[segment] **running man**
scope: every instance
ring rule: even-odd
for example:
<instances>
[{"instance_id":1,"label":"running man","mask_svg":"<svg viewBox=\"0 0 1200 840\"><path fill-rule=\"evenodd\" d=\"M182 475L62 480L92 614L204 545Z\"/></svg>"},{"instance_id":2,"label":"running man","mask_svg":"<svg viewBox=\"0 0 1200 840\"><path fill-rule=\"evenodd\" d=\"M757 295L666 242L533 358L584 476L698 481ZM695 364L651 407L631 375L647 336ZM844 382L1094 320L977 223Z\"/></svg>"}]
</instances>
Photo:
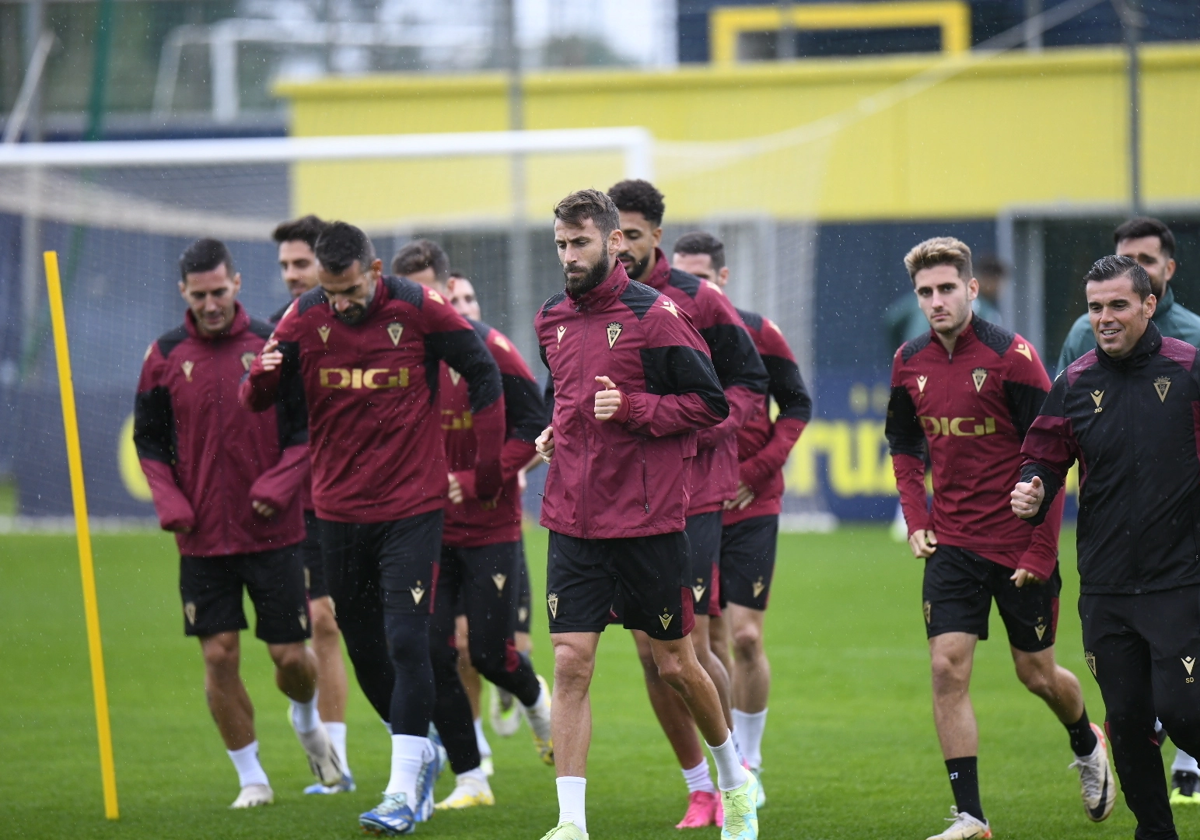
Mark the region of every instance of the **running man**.
<instances>
[{"instance_id":1,"label":"running man","mask_svg":"<svg viewBox=\"0 0 1200 840\"><path fill-rule=\"evenodd\" d=\"M600 634L609 623L614 598L622 598L624 626L644 632L660 677L679 694L714 755L724 808L723 838L757 838L757 781L741 767L716 689L687 637L694 625L688 544L684 529L689 497L686 475L697 446L697 431L717 425L728 415L728 404L702 338L672 299L629 279L617 256L623 246L618 210L609 196L592 189L567 195L555 208L555 241L565 278L565 290L544 303L534 322L542 356L551 373L554 402L553 423L538 437L538 450L549 462L541 523L550 530L547 578L547 608L555 656L553 725L560 821L542 840L586 840L585 769L591 734L589 691Z\"/></svg>"},{"instance_id":2,"label":"running man","mask_svg":"<svg viewBox=\"0 0 1200 840\"><path fill-rule=\"evenodd\" d=\"M754 342L769 375L769 393L758 412L737 432L738 456L737 496L726 503L722 519L719 597L722 615L711 620L713 651L728 661L730 640L734 656L729 664L735 739L741 753L760 782L759 808L766 803L761 787L762 753L771 671L764 647L764 622L775 565L779 517L782 508L783 466L811 416L812 403L793 355L778 326L761 315L740 309L736 310ZM681 237L673 247L672 266L724 289L729 278L723 242L706 232L692 232ZM685 774L689 787L689 811L679 828L714 825L716 798L711 792L693 789L693 784L711 783L705 766L702 780ZM770 412L770 399L774 398L779 413L773 421Z\"/></svg>"},{"instance_id":3,"label":"running man","mask_svg":"<svg viewBox=\"0 0 1200 840\"><path fill-rule=\"evenodd\" d=\"M307 434L304 407L296 392L285 388L254 417L237 407L238 384L269 336L271 326L251 319L237 300L242 283L227 247L217 240L201 239L191 244L180 257L180 292L188 307L183 324L159 337L147 350L136 397L134 440L162 528L174 532L181 556L180 582L185 634L199 639L205 666L205 695L212 716L239 777L240 790L232 809L269 805L275 798L258 756L253 707L240 676L240 631L249 628L243 609L243 592L248 593L256 612L256 634L265 644L275 667L275 682L291 702L290 719L320 785L341 785L342 770L318 711L316 657L304 644L311 629L299 545L304 537L301 487L307 473Z\"/></svg>"},{"instance_id":4,"label":"running man","mask_svg":"<svg viewBox=\"0 0 1200 840\"><path fill-rule=\"evenodd\" d=\"M366 832L387 835L409 833L432 814L437 752L427 736L432 718L444 739L462 738L464 753L478 766L470 712L456 672L432 660L429 639L448 475L436 408L438 361L447 361L468 381L477 449L473 478L478 498L492 499L500 492L500 452L504 435L504 404L499 369L475 332L440 295L408 280L385 275L371 243L361 229L336 221L323 230L316 247L320 285L292 303L240 389L243 403L255 411L270 406L279 390L301 382L308 405L314 502L331 595L360 686L392 733L392 768L381 803L358 820Z\"/></svg>"},{"instance_id":5,"label":"running man","mask_svg":"<svg viewBox=\"0 0 1200 840\"><path fill-rule=\"evenodd\" d=\"M305 538L300 547L312 620L311 646L317 658L318 708L323 722L332 742L343 772L343 779L338 785L330 786L317 783L305 788L305 794L330 794L355 791L355 785L347 760L345 710L347 691L347 679L341 648L341 640L322 560L316 516L312 501L311 477L308 473L301 487L302 508L304 512ZM318 263L313 249L326 224L315 216L309 215L298 219L284 222L275 228L272 235L277 245L281 278L293 301L318 285ZM291 302L271 316L271 324L278 323Z\"/></svg>"},{"instance_id":6,"label":"running man","mask_svg":"<svg viewBox=\"0 0 1200 840\"><path fill-rule=\"evenodd\" d=\"M978 730L968 691L976 643L988 638L988 617L993 599L1005 624L1018 679L1033 693L1042 698L1066 728L1088 818L1099 822L1110 815L1116 793L1103 731L1088 720L1078 679L1054 661L1060 579L1056 560L1062 500L1036 528L1011 516L1009 494L1020 475L1020 447L1051 385L1034 347L1021 337L973 315L971 305L978 293L969 247L955 238L928 239L910 250L904 260L919 303L930 324L930 332L901 346L895 353L886 431L913 555L924 560L923 609L932 663L934 719L955 801L949 827L929 840L962 840L992 837L981 803L978 780ZM935 490L931 512L926 503L924 454L928 445Z\"/></svg>"}]
</instances>

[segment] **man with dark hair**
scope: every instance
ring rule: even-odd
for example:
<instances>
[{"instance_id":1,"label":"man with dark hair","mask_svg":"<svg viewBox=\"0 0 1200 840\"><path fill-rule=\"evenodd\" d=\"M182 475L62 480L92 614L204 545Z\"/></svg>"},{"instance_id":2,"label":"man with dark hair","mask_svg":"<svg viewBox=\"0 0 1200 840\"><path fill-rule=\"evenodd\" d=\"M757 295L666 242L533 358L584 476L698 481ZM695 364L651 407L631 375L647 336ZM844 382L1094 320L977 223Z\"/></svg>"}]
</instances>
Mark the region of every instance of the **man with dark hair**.
<instances>
[{"instance_id":1,"label":"man with dark hair","mask_svg":"<svg viewBox=\"0 0 1200 840\"><path fill-rule=\"evenodd\" d=\"M238 383L270 333L270 326L251 319L236 299L242 282L223 243L211 239L195 241L180 257L180 292L188 308L183 324L159 337L147 350L138 387L133 436L163 530L174 532L181 556L180 583L186 635L199 638L205 665L205 694L212 715L238 773L241 790L231 808L248 808L272 803L273 793L258 757L252 705L239 674L239 631L248 627L243 610L243 589L249 594L257 615L256 635L265 642L275 666L276 685L292 700L290 720L321 784L339 785L342 773L316 704L317 668L314 656L304 645L310 626L299 547L304 534L299 490L307 471L307 433L303 405L297 392L285 390L264 406L264 414L252 417L236 408Z\"/></svg>"},{"instance_id":2,"label":"man with dark hair","mask_svg":"<svg viewBox=\"0 0 1200 840\"><path fill-rule=\"evenodd\" d=\"M429 635L447 484L447 469L436 408L438 361L445 360L467 380L477 447L473 476L477 497L492 500L500 490L500 452L504 435L504 403L499 370L477 334L437 293L402 278L385 276L369 239L356 226L334 221L322 233L316 247L320 286L301 296L289 308L243 384L239 397L254 411L267 407L280 389L301 384L308 404L313 493L330 590L360 687L392 731L392 773L381 804L359 818L365 831L387 835L408 833L431 814L437 752L427 737L431 717L444 738L467 737L466 751L474 750L470 713L455 671L432 661Z\"/></svg>"},{"instance_id":3,"label":"man with dark hair","mask_svg":"<svg viewBox=\"0 0 1200 840\"><path fill-rule=\"evenodd\" d=\"M1162 335L1179 339L1200 348L1200 316L1176 301L1170 283L1176 272L1175 250L1176 244L1175 237L1167 225L1157 219L1145 217L1134 217L1124 222L1115 229L1113 235L1116 254L1134 259L1148 274L1157 304L1153 317L1155 325ZM1057 368L1061 372L1073 362L1095 347L1089 313L1083 313L1072 325L1059 356Z\"/></svg>"},{"instance_id":4,"label":"man with dark hair","mask_svg":"<svg viewBox=\"0 0 1200 840\"><path fill-rule=\"evenodd\" d=\"M395 275L406 277L427 286L436 283L444 291L449 275L449 262L445 251L436 243L427 239L418 239L407 243L397 252L392 261L392 270Z\"/></svg>"},{"instance_id":5,"label":"man with dark hair","mask_svg":"<svg viewBox=\"0 0 1200 840\"><path fill-rule=\"evenodd\" d=\"M506 439L501 453L502 489L494 499L481 499L476 491L473 470L477 448L472 409L467 384L456 369L441 364L437 403L449 473L438 587L431 633L432 657L444 670L458 672L458 657L468 652L473 667L495 685L504 687L520 700L533 730L535 744L544 763L553 764L550 722L550 693L528 658L516 651L514 638L521 531L521 514L517 472L535 455L534 442L545 424L545 410L537 381L507 337L482 322L468 321L499 367L504 393ZM456 780L455 790L435 807L442 810L494 804L494 798L481 763L482 727L478 719L472 733L476 749L472 755L463 755L461 739L444 739ZM402 248L392 265L443 298L450 296L438 269L449 264L444 252L435 242L420 240ZM460 606L466 621L467 647L460 652L456 647L456 621Z\"/></svg>"},{"instance_id":6,"label":"man with dark hair","mask_svg":"<svg viewBox=\"0 0 1200 840\"><path fill-rule=\"evenodd\" d=\"M624 245L618 257L631 279L647 284L669 298L688 315L706 343L730 408L728 416L719 424L697 434L697 455L692 465L686 527L691 559L691 582L697 626L692 636L698 659L716 685L729 726L735 728L731 710L729 674L712 650L709 638L709 616L719 614L719 571L724 503L737 497L738 465L736 433L762 408L770 379L751 338L734 307L716 284L672 268L660 246L665 205L662 194L648 181L627 180L615 184L608 192L618 210ZM652 706L682 765L697 757L690 750L692 722L677 693L659 678L645 633L633 632ZM684 766L684 776L697 779L708 773L706 763Z\"/></svg>"},{"instance_id":7,"label":"man with dark hair","mask_svg":"<svg viewBox=\"0 0 1200 840\"><path fill-rule=\"evenodd\" d=\"M554 729L560 820L542 840L586 840L585 769L591 734L589 692L600 634L609 623L614 598L623 601L623 625L645 635L660 678L679 694L714 755L724 807L723 839L752 840L757 837L757 781L742 768L715 688L687 637L694 625L687 537L684 532L689 490L686 475L697 446L696 432L722 422L730 409L702 338L672 299L630 279L617 257L623 246L616 206L605 194L588 189L570 195L555 208L554 238L565 279L565 290L545 302L535 320L541 355L551 374L554 403L552 423L538 438L538 450L549 463L541 521L550 531L547 576L547 608L555 654Z\"/></svg>"},{"instance_id":8,"label":"man with dark hair","mask_svg":"<svg viewBox=\"0 0 1200 840\"><path fill-rule=\"evenodd\" d=\"M778 524L782 506L783 465L811 416L812 403L793 355L777 325L759 314L739 309L738 313L752 338L770 377L769 393L758 412L737 432L738 460L737 497L725 503L722 519L719 590L722 615L711 618L712 647L730 673L735 742L753 772L759 777L762 769L762 742L766 721L771 669L763 646L764 621L775 564ZM729 276L723 242L708 233L692 232L677 240L672 259L672 267L724 288ZM689 793L689 809L678 828L711 826L716 820L716 799L705 762L702 774L692 770L704 758L693 730L687 730L692 742L687 760L681 762ZM769 404L773 396L779 415L772 421ZM729 660L729 642L733 646L733 660ZM766 801L760 793L759 806Z\"/></svg>"},{"instance_id":9,"label":"man with dark hair","mask_svg":"<svg viewBox=\"0 0 1200 840\"><path fill-rule=\"evenodd\" d=\"M1024 464L1010 499L1013 513L1029 522L1039 523L1058 498L1070 466L1078 460L1081 470L1077 544L1084 657L1103 695L1116 766L1128 806L1136 816L1138 840L1177 840L1154 726L1157 714L1173 741L1192 754L1200 753L1200 688L1192 671L1200 651L1200 560L1196 551L1200 528L1200 416L1200 367L1195 346L1163 335L1153 321L1156 305L1151 276L1135 258L1109 255L1096 262L1084 278L1095 347L1070 364L1055 381L1023 444Z\"/></svg>"},{"instance_id":10,"label":"man with dark hair","mask_svg":"<svg viewBox=\"0 0 1200 840\"><path fill-rule=\"evenodd\" d=\"M1153 321L1161 334L1200 347L1200 316L1178 303L1169 284L1176 271L1175 251L1177 242L1170 228L1158 219L1135 216L1115 228L1113 236L1117 254L1134 259L1147 272L1156 301ZM1200 765L1195 757L1177 747L1173 763L1170 802L1177 805L1200 805ZM1085 312L1072 326L1058 360L1058 371L1063 371L1074 361L1096 346L1089 315Z\"/></svg>"},{"instance_id":11,"label":"man with dark hair","mask_svg":"<svg viewBox=\"0 0 1200 840\"><path fill-rule=\"evenodd\" d=\"M1062 510L1061 500L1049 511L1044 523L1035 528L1010 516L1009 492L1020 475L1022 444L1051 385L1034 347L1022 338L972 314L972 302L979 292L966 243L940 236L915 245L903 259L919 303L932 329L901 346L894 355L891 394L885 428L913 556L924 559L923 608L931 659L935 724L955 802L949 827L929 840L962 840L992 837L981 804L978 780L978 728L968 692L977 642L988 638L989 613L993 599L1004 621L1018 680L1046 703L1067 730L1088 819L1101 822L1111 813L1115 792L1103 731L1088 719L1078 679L1055 662L1054 649L1061 582L1056 561ZM925 449L932 465L934 493L932 511L927 507Z\"/></svg>"},{"instance_id":12,"label":"man with dark hair","mask_svg":"<svg viewBox=\"0 0 1200 840\"><path fill-rule=\"evenodd\" d=\"M312 626L311 645L317 660L318 686L318 707L343 771L342 781L333 787L317 783L305 788L305 794L330 794L353 791L356 787L347 761L345 710L347 694L347 679L341 650L340 633L329 592L321 553L317 522L312 500L311 481L305 462L306 475L301 487L301 495L305 526L305 538L299 549L304 563ZM318 285L318 263L313 249L326 224L313 214L280 223L271 234L277 245L281 277L293 301ZM291 305L291 300L271 316L270 323L277 323Z\"/></svg>"}]
</instances>

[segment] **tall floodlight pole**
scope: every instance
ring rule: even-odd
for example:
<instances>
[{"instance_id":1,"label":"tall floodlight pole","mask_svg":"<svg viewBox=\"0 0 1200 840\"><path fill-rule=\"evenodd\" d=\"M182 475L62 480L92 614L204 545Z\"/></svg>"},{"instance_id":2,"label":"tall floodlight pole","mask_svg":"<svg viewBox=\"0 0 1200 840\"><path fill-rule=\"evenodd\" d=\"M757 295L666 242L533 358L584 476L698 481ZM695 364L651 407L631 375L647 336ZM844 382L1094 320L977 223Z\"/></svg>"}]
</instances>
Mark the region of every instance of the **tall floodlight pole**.
<instances>
[{"instance_id":1,"label":"tall floodlight pole","mask_svg":"<svg viewBox=\"0 0 1200 840\"><path fill-rule=\"evenodd\" d=\"M517 343L521 353L527 358L533 358L532 324L533 291L526 219L527 208L526 193L526 159L524 153L513 153L510 169L512 215L510 231L508 299L507 303L508 317L507 332ZM502 28L501 46L507 79L508 126L510 131L521 131L525 129L521 59L518 41L516 0L500 0L500 24Z\"/></svg>"},{"instance_id":2,"label":"tall floodlight pole","mask_svg":"<svg viewBox=\"0 0 1200 840\"><path fill-rule=\"evenodd\" d=\"M1140 161L1140 79L1139 52L1140 30L1143 23L1138 0L1111 0L1121 20L1127 52L1129 131L1128 151L1129 159L1129 198L1131 215L1141 215L1143 206Z\"/></svg>"}]
</instances>

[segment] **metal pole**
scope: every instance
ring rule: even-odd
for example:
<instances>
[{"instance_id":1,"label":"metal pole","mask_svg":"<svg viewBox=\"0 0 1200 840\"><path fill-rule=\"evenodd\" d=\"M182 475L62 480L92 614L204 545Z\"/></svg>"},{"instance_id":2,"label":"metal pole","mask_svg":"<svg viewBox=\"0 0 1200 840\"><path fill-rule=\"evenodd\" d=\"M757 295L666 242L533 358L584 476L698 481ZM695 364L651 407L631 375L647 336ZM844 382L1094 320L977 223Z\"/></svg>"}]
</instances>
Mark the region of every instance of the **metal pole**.
<instances>
[{"instance_id":1,"label":"metal pole","mask_svg":"<svg viewBox=\"0 0 1200 840\"><path fill-rule=\"evenodd\" d=\"M512 216L509 241L509 279L507 301L507 331L525 357L532 358L535 350L531 325L534 304L526 214L527 210L526 189L526 156L522 153L514 153L511 159ZM509 131L521 131L525 129L521 61L517 35L516 0L501 0L502 50L507 76L508 125Z\"/></svg>"},{"instance_id":2,"label":"metal pole","mask_svg":"<svg viewBox=\"0 0 1200 840\"><path fill-rule=\"evenodd\" d=\"M1122 23L1127 53L1129 132L1129 197L1131 214L1140 215L1143 209L1142 188L1140 166L1140 70L1139 51L1140 29L1144 21L1136 0L1112 0Z\"/></svg>"},{"instance_id":3,"label":"metal pole","mask_svg":"<svg viewBox=\"0 0 1200 840\"><path fill-rule=\"evenodd\" d=\"M796 58L795 32L793 17L793 2L789 0L779 0L781 23L777 39L776 47L777 59L781 61Z\"/></svg>"},{"instance_id":4,"label":"metal pole","mask_svg":"<svg viewBox=\"0 0 1200 840\"><path fill-rule=\"evenodd\" d=\"M1043 49L1043 35L1042 28L1037 24L1036 19L1043 12L1043 0L1025 0L1025 46L1028 51L1039 52Z\"/></svg>"},{"instance_id":5,"label":"metal pole","mask_svg":"<svg viewBox=\"0 0 1200 840\"><path fill-rule=\"evenodd\" d=\"M41 224L36 208L41 202L42 174L40 168L31 168L27 173L27 209L21 219L21 300L23 357L27 355L36 332L36 320L42 287L40 274L41 254ZM31 0L27 5L24 36L27 64L35 56L38 44L45 29L45 0ZM43 138L43 120L44 84L38 84L30 98L26 119L26 139L30 142L41 142Z\"/></svg>"}]
</instances>

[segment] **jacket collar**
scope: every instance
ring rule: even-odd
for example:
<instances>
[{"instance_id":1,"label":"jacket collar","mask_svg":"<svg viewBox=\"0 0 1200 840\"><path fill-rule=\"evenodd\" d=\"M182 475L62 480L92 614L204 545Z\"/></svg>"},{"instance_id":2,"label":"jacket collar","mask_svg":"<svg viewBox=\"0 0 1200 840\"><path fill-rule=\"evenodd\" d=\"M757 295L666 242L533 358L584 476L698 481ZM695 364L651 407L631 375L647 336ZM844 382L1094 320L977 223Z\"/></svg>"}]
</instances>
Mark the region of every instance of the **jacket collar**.
<instances>
[{"instance_id":1,"label":"jacket collar","mask_svg":"<svg viewBox=\"0 0 1200 840\"><path fill-rule=\"evenodd\" d=\"M614 258L614 265L606 279L577 299L567 297L573 302L575 310L594 309L602 309L611 301L619 297L625 290L631 282L622 263Z\"/></svg>"},{"instance_id":2,"label":"jacket collar","mask_svg":"<svg viewBox=\"0 0 1200 840\"><path fill-rule=\"evenodd\" d=\"M203 333L197 328L195 318L190 309L185 313L185 327L189 335L193 338L204 341L210 341L237 336L248 328L250 323L250 318L240 302L235 301L235 312L233 320L228 330L216 335L208 335Z\"/></svg>"},{"instance_id":3,"label":"jacket collar","mask_svg":"<svg viewBox=\"0 0 1200 840\"><path fill-rule=\"evenodd\" d=\"M1146 331L1128 355L1119 359L1112 358L1097 345L1096 352L1098 362L1106 367L1118 370L1125 370L1131 368L1144 366L1152 356L1160 351L1162 343L1162 334L1152 319L1147 325Z\"/></svg>"},{"instance_id":4,"label":"jacket collar","mask_svg":"<svg viewBox=\"0 0 1200 840\"><path fill-rule=\"evenodd\" d=\"M971 319L961 333L957 337L954 348L953 353L958 355L978 340L975 328L980 319L977 315L973 313ZM929 332L931 343L943 352L949 355L937 332L931 327Z\"/></svg>"},{"instance_id":5,"label":"jacket collar","mask_svg":"<svg viewBox=\"0 0 1200 840\"><path fill-rule=\"evenodd\" d=\"M655 263L653 268L641 282L661 292L668 286L671 270L671 266L661 248L655 248Z\"/></svg>"}]
</instances>

